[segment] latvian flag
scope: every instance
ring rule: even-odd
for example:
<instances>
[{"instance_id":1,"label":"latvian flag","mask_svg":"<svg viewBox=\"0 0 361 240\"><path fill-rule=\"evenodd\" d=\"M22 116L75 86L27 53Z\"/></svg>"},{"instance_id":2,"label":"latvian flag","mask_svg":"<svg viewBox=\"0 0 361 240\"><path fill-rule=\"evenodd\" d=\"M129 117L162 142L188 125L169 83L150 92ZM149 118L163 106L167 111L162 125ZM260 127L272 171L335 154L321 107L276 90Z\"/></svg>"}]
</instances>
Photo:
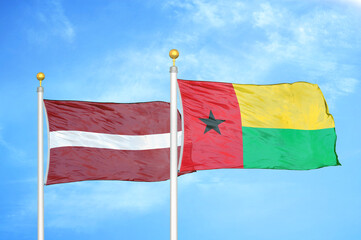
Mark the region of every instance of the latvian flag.
<instances>
[{"instance_id":1,"label":"latvian flag","mask_svg":"<svg viewBox=\"0 0 361 240\"><path fill-rule=\"evenodd\" d=\"M169 179L170 166L169 162L170 150L170 104L165 102L152 102L128 104L70 101L44 100L48 119L49 135L49 155L46 185L87 180L109 180L142 181L148 182L165 180ZM178 112L178 146L181 142L181 118Z\"/></svg>"}]
</instances>

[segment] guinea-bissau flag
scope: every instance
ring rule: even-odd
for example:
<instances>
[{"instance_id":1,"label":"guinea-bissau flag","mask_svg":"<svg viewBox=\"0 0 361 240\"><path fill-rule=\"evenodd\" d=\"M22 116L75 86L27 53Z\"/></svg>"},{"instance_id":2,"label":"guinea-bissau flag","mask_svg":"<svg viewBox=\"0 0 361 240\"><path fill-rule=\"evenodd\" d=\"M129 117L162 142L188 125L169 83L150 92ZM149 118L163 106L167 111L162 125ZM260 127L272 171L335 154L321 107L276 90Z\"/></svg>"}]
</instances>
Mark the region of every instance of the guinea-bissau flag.
<instances>
[{"instance_id":1,"label":"guinea-bissau flag","mask_svg":"<svg viewBox=\"0 0 361 240\"><path fill-rule=\"evenodd\" d=\"M326 102L318 85L305 82L298 82L290 84L258 85L250 85L200 81L178 80L182 103L184 123L184 137L183 154L180 172L186 172L200 170L226 168L270 169L309 170L329 166L340 165L335 149L336 137L334 120L328 109Z\"/></svg>"},{"instance_id":2,"label":"guinea-bissau flag","mask_svg":"<svg viewBox=\"0 0 361 240\"><path fill-rule=\"evenodd\" d=\"M44 100L47 115L49 130L48 134L49 156L46 185L89 180L114 180L150 182L167 180L170 176L170 104L166 102L122 103L109 103L74 101ZM181 139L181 118L178 112L178 138Z\"/></svg>"}]
</instances>

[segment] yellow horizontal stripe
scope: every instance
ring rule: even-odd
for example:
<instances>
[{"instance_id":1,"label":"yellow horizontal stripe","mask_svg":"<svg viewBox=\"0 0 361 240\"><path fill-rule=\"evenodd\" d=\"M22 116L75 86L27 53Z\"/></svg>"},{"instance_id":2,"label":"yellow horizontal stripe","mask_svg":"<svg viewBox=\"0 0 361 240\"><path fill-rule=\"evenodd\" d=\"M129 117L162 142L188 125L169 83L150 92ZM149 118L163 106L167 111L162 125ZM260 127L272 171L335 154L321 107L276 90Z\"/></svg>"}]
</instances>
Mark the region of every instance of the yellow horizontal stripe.
<instances>
[{"instance_id":1,"label":"yellow horizontal stripe","mask_svg":"<svg viewBox=\"0 0 361 240\"><path fill-rule=\"evenodd\" d=\"M313 84L304 82L298 82L291 84L263 85L253 85L233 84L234 89L237 97L240 109L242 121L242 126L247 127L270 128L298 129L305 130L314 130L334 127L334 121L332 116L328 111L328 107L321 91L317 84Z\"/></svg>"}]
</instances>

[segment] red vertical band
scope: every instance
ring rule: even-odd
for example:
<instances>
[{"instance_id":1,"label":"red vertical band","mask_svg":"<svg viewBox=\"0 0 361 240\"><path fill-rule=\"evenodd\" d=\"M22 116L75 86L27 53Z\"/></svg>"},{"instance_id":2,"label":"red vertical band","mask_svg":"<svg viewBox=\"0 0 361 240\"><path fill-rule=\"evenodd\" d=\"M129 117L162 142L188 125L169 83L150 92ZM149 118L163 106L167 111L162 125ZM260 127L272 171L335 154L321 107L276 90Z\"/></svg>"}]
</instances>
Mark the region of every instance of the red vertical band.
<instances>
[{"instance_id":1,"label":"red vertical band","mask_svg":"<svg viewBox=\"0 0 361 240\"><path fill-rule=\"evenodd\" d=\"M184 146L182 162L180 172L188 171L212 169L227 168L243 168L242 121L238 101L232 84L228 83L221 83L198 81L178 80L182 100L184 123Z\"/></svg>"}]
</instances>

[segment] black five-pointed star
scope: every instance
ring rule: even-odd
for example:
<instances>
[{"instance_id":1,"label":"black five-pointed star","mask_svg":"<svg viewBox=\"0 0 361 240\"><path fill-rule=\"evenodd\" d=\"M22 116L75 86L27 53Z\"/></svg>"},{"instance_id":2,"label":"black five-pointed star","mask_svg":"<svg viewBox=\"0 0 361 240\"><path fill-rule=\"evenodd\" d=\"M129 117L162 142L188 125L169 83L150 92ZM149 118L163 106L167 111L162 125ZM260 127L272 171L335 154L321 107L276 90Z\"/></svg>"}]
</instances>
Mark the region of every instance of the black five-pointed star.
<instances>
[{"instance_id":1,"label":"black five-pointed star","mask_svg":"<svg viewBox=\"0 0 361 240\"><path fill-rule=\"evenodd\" d=\"M212 129L216 131L217 133L221 134L221 133L219 129L218 125L225 121L226 120L222 120L216 119L215 118L213 114L211 109L210 111L209 118L205 119L203 118L199 118L201 121L207 125L205 130L204 133L204 134L211 130Z\"/></svg>"}]
</instances>

